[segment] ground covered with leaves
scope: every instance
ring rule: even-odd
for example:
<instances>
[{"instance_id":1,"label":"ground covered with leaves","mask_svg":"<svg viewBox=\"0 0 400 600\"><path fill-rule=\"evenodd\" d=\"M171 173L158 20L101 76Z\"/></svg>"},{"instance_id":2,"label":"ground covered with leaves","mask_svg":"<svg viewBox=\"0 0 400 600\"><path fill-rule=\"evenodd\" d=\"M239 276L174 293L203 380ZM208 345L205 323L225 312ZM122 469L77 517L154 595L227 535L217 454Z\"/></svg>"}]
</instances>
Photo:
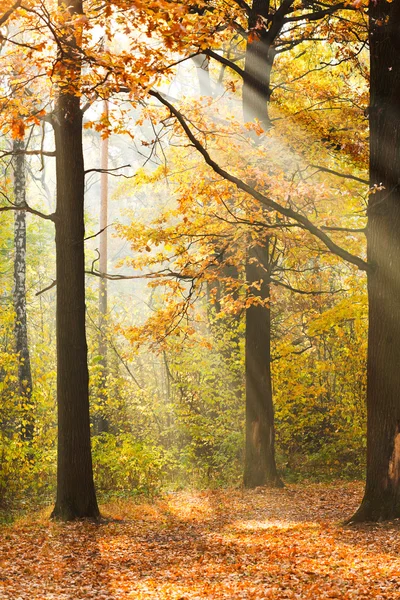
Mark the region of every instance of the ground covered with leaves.
<instances>
[{"instance_id":1,"label":"ground covered with leaves","mask_svg":"<svg viewBox=\"0 0 400 600\"><path fill-rule=\"evenodd\" d=\"M102 513L109 518L100 524L85 522L64 524L47 521L48 514L26 518L11 526L2 526L0 530L0 600L57 600L146 598L176 600L213 599L317 599L321 598L354 599L400 599L400 522L352 527L339 523L354 511L362 494L361 484L334 485L287 486L284 490L258 489L254 491L235 490L173 493L150 504L137 504L126 501L103 506Z\"/></svg>"}]
</instances>

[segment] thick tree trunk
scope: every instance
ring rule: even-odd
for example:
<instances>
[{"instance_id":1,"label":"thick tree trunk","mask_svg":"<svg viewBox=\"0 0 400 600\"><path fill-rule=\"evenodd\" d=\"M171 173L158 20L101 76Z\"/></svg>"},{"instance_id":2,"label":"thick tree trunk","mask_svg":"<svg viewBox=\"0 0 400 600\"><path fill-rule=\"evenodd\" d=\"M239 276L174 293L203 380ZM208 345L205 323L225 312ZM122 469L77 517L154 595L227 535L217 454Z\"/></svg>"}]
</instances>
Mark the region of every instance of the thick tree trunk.
<instances>
[{"instance_id":1,"label":"thick tree trunk","mask_svg":"<svg viewBox=\"0 0 400 600\"><path fill-rule=\"evenodd\" d=\"M368 260L371 266L368 276L369 324L367 378L367 473L365 494L360 507L351 521L375 521L400 517L400 277L399 273L400 257L400 31L400 3L380 0L370 3L371 98L370 103L370 187L379 186L376 192L370 195L367 234Z\"/></svg>"},{"instance_id":2,"label":"thick tree trunk","mask_svg":"<svg viewBox=\"0 0 400 600\"><path fill-rule=\"evenodd\" d=\"M262 485L281 488L283 484L277 472L275 457L275 432L270 360L271 332L271 322L269 270L269 242L267 237L264 247L250 247L248 254L246 268L246 279L250 285L263 280L261 288L252 290L262 301L266 301L266 305L253 305L246 309L246 340L245 344L246 382L246 435L244 481L245 487L251 488ZM256 117L266 129L270 127L268 107L271 71L274 57L274 51L260 17L267 17L269 10L269 2L262 0L254 0L248 26L253 38L248 41L245 61L245 70L252 78L243 85L243 113L246 121L251 121Z\"/></svg>"},{"instance_id":3,"label":"thick tree trunk","mask_svg":"<svg viewBox=\"0 0 400 600\"><path fill-rule=\"evenodd\" d=\"M18 373L19 391L23 407L22 411L21 438L26 441L32 440L34 429L34 420L32 398L32 380L27 328L26 295L26 214L24 210L16 210L14 220L14 246L15 250L14 265L14 280L13 299L16 318L15 323L15 333L16 351L18 355ZM14 201L16 206L24 206L26 202L26 187L24 141L16 139L13 143L14 159Z\"/></svg>"},{"instance_id":4,"label":"thick tree trunk","mask_svg":"<svg viewBox=\"0 0 400 600\"><path fill-rule=\"evenodd\" d=\"M270 363L271 359L271 316L269 304L265 305L252 304L246 311L246 341L245 345L246 395L246 436L244 486L248 488L264 485L275 487L282 487L282 482L277 472L275 457L275 433ZM261 288L257 293L262 300L268 303L270 299L269 246L267 241L263 247L250 248L246 268L246 278L249 283L262 281Z\"/></svg>"},{"instance_id":5,"label":"thick tree trunk","mask_svg":"<svg viewBox=\"0 0 400 600\"><path fill-rule=\"evenodd\" d=\"M90 432L87 353L85 326L84 226L84 170L82 140L82 115L79 98L61 85L53 117L53 124L55 135L56 161L57 203L55 222L56 228L57 326L57 391L58 413L58 453L57 498L52 517L67 520L87 517L96 519L99 515L93 479ZM79 81L80 65L71 44L64 58L70 85ZM71 12L82 12L81 3L75 0L69 8Z\"/></svg>"}]
</instances>

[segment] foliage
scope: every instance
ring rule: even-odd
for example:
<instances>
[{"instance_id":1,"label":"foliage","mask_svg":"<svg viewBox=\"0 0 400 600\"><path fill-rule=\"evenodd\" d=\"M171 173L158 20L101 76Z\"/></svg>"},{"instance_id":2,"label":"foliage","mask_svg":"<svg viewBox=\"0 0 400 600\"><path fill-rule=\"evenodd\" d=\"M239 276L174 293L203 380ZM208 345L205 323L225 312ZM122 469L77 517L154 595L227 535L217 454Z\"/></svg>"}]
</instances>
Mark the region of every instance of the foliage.
<instances>
[{"instance_id":1,"label":"foliage","mask_svg":"<svg viewBox=\"0 0 400 600\"><path fill-rule=\"evenodd\" d=\"M316 304L306 315L301 315L302 339L296 338L295 342L278 341L276 351L281 358L273 362L273 370L276 410L277 439L280 458L285 464L288 478L297 478L302 475L318 479L336 477L362 477L365 464L365 435L366 417L365 396L366 374L366 315L365 296L361 294L346 298L328 307ZM294 333L298 335L301 328L297 327ZM302 344L306 351L299 351Z\"/></svg>"}]
</instances>

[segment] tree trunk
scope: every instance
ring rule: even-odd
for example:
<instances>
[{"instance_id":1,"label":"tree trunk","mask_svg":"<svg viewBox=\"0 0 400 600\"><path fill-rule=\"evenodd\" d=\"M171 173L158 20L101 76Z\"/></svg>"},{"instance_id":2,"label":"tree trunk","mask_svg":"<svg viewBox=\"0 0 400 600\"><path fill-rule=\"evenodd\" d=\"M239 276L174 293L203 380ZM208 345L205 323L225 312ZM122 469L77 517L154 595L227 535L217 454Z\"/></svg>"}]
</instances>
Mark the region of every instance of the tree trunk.
<instances>
[{"instance_id":1,"label":"tree trunk","mask_svg":"<svg viewBox=\"0 0 400 600\"><path fill-rule=\"evenodd\" d=\"M369 328L367 374L367 473L365 494L360 507L350 521L376 521L400 517L400 281L399 271L400 259L400 15L400 2L391 3L385 0L370 3L369 13L370 17L371 90L370 105L370 185L381 187L369 197L367 239L368 258L371 268L368 274Z\"/></svg>"},{"instance_id":2,"label":"tree trunk","mask_svg":"<svg viewBox=\"0 0 400 600\"><path fill-rule=\"evenodd\" d=\"M248 488L264 485L275 487L282 487L282 482L278 475L275 460L275 433L270 363L271 359L270 345L271 341L271 316L269 303L270 299L269 246L268 239L263 247L250 248L246 268L246 278L249 283L262 281L261 288L257 293L262 301L267 301L267 305L254 304L247 308L246 313L245 367L246 375L246 438L244 484Z\"/></svg>"},{"instance_id":3,"label":"tree trunk","mask_svg":"<svg viewBox=\"0 0 400 600\"><path fill-rule=\"evenodd\" d=\"M18 355L18 373L19 391L23 408L22 409L21 438L26 441L32 441L34 429L34 422L32 396L32 381L27 328L26 297L26 214L24 210L16 210L14 220L14 246L15 250L14 265L14 280L13 299L16 318L15 323L15 335L16 351ZM14 159L14 201L16 206L24 206L26 202L25 156L23 152L25 148L23 140L16 139L13 143Z\"/></svg>"},{"instance_id":4,"label":"tree trunk","mask_svg":"<svg viewBox=\"0 0 400 600\"><path fill-rule=\"evenodd\" d=\"M57 201L55 223L56 227L57 325L57 391L58 413L58 453L57 498L52 517L67 520L88 517L97 519L99 515L93 479L90 432L87 351L85 324L84 227L84 170L82 140L82 115L79 98L61 83L53 117L53 125L55 134ZM65 42L66 50L61 59L66 70L67 85L79 85L80 63L73 44L68 37ZM79 0L74 0L69 9L72 13L83 12Z\"/></svg>"},{"instance_id":5,"label":"tree trunk","mask_svg":"<svg viewBox=\"0 0 400 600\"><path fill-rule=\"evenodd\" d=\"M271 333L269 242L268 237L263 247L250 247L247 258L246 271L247 282L251 285L263 279L261 289L252 291L266 304L249 306L246 311L245 371L246 377L246 435L244 481L245 487L251 488L262 485L281 488L283 484L277 472L275 457L275 434L270 359ZM250 122L256 117L267 129L270 125L268 109L270 78L274 55L267 34L260 17L267 17L269 10L269 3L264 0L254 0L249 21L249 28L255 38L247 43L245 63L245 70L251 77L250 82L244 83L242 100L245 120Z\"/></svg>"},{"instance_id":6,"label":"tree trunk","mask_svg":"<svg viewBox=\"0 0 400 600\"><path fill-rule=\"evenodd\" d=\"M267 17L269 12L269 1L265 0L254 0L249 18L249 36L246 49L245 64L245 71L248 76L243 85L243 112L245 122L252 122L255 118L259 120L264 129L269 129L271 125L268 110L268 104L270 96L270 82L271 72L275 55L275 51L262 19Z\"/></svg>"},{"instance_id":7,"label":"tree trunk","mask_svg":"<svg viewBox=\"0 0 400 600\"><path fill-rule=\"evenodd\" d=\"M99 343L98 350L101 357L99 364L102 370L100 381L99 404L100 410L94 420L94 427L97 434L108 432L109 428L109 424L104 412L107 399L106 389L108 372L107 355L107 337L106 333L107 329L108 293L107 278L101 277L99 287ZM108 166L109 138L106 137L101 140L101 167L102 171L101 175L100 214L100 255L99 266L100 274L107 274L108 246L108 236L107 232L108 220ZM104 109L106 117L108 119L108 101L104 100Z\"/></svg>"}]
</instances>

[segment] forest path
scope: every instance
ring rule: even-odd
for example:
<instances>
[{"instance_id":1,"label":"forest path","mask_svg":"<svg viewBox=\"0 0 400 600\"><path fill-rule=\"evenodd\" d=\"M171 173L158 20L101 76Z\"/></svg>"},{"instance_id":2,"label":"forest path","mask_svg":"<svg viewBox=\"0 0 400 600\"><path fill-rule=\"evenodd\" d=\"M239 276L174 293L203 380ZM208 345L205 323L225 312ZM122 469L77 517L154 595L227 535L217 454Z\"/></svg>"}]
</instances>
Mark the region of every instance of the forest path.
<instances>
[{"instance_id":1,"label":"forest path","mask_svg":"<svg viewBox=\"0 0 400 600\"><path fill-rule=\"evenodd\" d=\"M13 525L0 527L0 600L164 599L168 600L239 599L366 599L400 600L400 520L389 523L352 527L340 525L340 521L350 516L360 502L363 486L358 483L335 484L289 485L283 490L257 489L253 491L234 490L172 493L150 505L123 501L102 506L102 513L113 518L98 525L86 522L67 524L48 522L48 513L26 518Z\"/></svg>"}]
</instances>

